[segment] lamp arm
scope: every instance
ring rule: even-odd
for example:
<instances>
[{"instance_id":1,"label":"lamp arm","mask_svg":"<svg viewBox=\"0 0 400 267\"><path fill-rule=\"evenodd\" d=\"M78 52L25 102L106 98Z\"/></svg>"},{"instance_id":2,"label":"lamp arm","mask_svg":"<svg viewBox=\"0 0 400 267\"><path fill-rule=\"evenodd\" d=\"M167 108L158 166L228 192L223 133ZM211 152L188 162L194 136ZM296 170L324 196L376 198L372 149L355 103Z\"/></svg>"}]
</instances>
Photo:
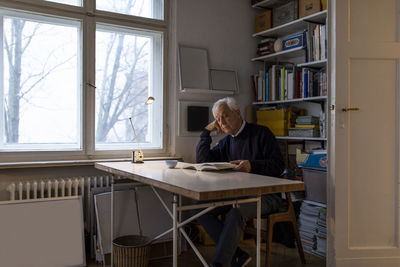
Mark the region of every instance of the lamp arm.
<instances>
[{"instance_id":1,"label":"lamp arm","mask_svg":"<svg viewBox=\"0 0 400 267\"><path fill-rule=\"evenodd\" d=\"M141 150L140 144L139 142L134 128L131 117L130 116L129 120L133 130L134 136L138 145L139 150L142 154L142 148Z\"/></svg>"}]
</instances>

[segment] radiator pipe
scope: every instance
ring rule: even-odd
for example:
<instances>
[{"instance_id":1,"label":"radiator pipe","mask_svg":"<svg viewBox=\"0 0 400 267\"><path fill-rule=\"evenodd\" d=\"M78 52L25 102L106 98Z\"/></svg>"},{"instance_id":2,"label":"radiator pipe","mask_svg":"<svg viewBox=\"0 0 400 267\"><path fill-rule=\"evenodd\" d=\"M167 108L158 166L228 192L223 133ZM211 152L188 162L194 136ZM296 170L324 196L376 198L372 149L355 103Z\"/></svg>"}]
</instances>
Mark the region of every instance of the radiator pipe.
<instances>
[{"instance_id":1,"label":"radiator pipe","mask_svg":"<svg viewBox=\"0 0 400 267\"><path fill-rule=\"evenodd\" d=\"M37 199L37 193L38 185L36 181L34 181L33 184L33 198L36 199Z\"/></svg>"},{"instance_id":2,"label":"radiator pipe","mask_svg":"<svg viewBox=\"0 0 400 267\"><path fill-rule=\"evenodd\" d=\"M10 200L15 200L15 187L16 187L15 183L11 183L7 188L7 189L10 193Z\"/></svg>"},{"instance_id":3,"label":"radiator pipe","mask_svg":"<svg viewBox=\"0 0 400 267\"><path fill-rule=\"evenodd\" d=\"M26 199L28 199L29 201L30 197L30 193L31 189L30 191L31 187L30 189L31 185L29 181L27 182L26 183Z\"/></svg>"},{"instance_id":4,"label":"radiator pipe","mask_svg":"<svg viewBox=\"0 0 400 267\"><path fill-rule=\"evenodd\" d=\"M54 195L57 199L58 195L58 191L59 181L56 179L55 178L54 185L54 193L55 193Z\"/></svg>"},{"instance_id":5,"label":"radiator pipe","mask_svg":"<svg viewBox=\"0 0 400 267\"><path fill-rule=\"evenodd\" d=\"M72 182L70 178L67 180L66 186L67 184L67 191L68 191L67 195L70 196L71 196L72 190Z\"/></svg>"},{"instance_id":6,"label":"radiator pipe","mask_svg":"<svg viewBox=\"0 0 400 267\"><path fill-rule=\"evenodd\" d=\"M64 197L65 195L65 180L63 179L62 178L60 183L61 187L61 197Z\"/></svg>"},{"instance_id":7,"label":"radiator pipe","mask_svg":"<svg viewBox=\"0 0 400 267\"><path fill-rule=\"evenodd\" d=\"M79 181L78 178L75 178L73 182L74 188L74 195L77 196L78 196Z\"/></svg>"},{"instance_id":8,"label":"radiator pipe","mask_svg":"<svg viewBox=\"0 0 400 267\"><path fill-rule=\"evenodd\" d=\"M22 182L19 182L18 186L19 200L22 200L23 189L23 185Z\"/></svg>"},{"instance_id":9,"label":"radiator pipe","mask_svg":"<svg viewBox=\"0 0 400 267\"><path fill-rule=\"evenodd\" d=\"M45 182L42 180L41 179L40 186L40 194L41 198L44 198L44 196Z\"/></svg>"},{"instance_id":10,"label":"radiator pipe","mask_svg":"<svg viewBox=\"0 0 400 267\"><path fill-rule=\"evenodd\" d=\"M50 198L51 198L52 194L51 193L52 184L51 180L48 180L47 183L47 197Z\"/></svg>"}]
</instances>

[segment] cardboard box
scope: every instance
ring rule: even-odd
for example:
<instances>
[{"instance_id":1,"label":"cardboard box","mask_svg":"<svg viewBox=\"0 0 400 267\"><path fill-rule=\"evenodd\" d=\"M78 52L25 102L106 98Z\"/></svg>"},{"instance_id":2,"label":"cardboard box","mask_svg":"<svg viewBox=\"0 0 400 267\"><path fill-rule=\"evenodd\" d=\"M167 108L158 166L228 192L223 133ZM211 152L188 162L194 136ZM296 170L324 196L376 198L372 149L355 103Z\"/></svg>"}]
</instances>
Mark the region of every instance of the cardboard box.
<instances>
[{"instance_id":1,"label":"cardboard box","mask_svg":"<svg viewBox=\"0 0 400 267\"><path fill-rule=\"evenodd\" d=\"M302 169L303 175L303 181L305 185L306 199L309 200L315 201L317 202L326 203L327 197L326 187L327 181L327 173L325 170L309 168L304 168Z\"/></svg>"},{"instance_id":2,"label":"cardboard box","mask_svg":"<svg viewBox=\"0 0 400 267\"><path fill-rule=\"evenodd\" d=\"M273 27L277 27L277 26L285 24L297 19L298 17L298 0L293 0L282 5L278 6L273 9L273 16L272 14L273 20Z\"/></svg>"},{"instance_id":3,"label":"cardboard box","mask_svg":"<svg viewBox=\"0 0 400 267\"><path fill-rule=\"evenodd\" d=\"M299 167L313 167L326 169L327 167L327 154L314 154L302 153L300 149L296 149L296 162Z\"/></svg>"},{"instance_id":4,"label":"cardboard box","mask_svg":"<svg viewBox=\"0 0 400 267\"><path fill-rule=\"evenodd\" d=\"M299 0L299 9L298 7L299 13L299 18L300 18L311 15L312 14L321 11L321 0Z\"/></svg>"},{"instance_id":5,"label":"cardboard box","mask_svg":"<svg viewBox=\"0 0 400 267\"><path fill-rule=\"evenodd\" d=\"M256 33L264 31L271 28L271 10L267 10L263 12L256 14L255 19L255 31Z\"/></svg>"}]
</instances>

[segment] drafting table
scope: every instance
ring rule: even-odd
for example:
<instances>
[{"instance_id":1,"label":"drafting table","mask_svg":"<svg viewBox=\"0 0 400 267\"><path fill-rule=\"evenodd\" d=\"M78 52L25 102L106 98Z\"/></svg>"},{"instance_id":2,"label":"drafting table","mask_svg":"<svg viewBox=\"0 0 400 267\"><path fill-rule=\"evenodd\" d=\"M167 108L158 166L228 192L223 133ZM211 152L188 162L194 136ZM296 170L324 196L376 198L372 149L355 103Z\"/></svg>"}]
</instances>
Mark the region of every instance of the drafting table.
<instances>
[{"instance_id":1,"label":"drafting table","mask_svg":"<svg viewBox=\"0 0 400 267\"><path fill-rule=\"evenodd\" d=\"M197 255L204 266L208 265L197 249L184 231L183 226L218 206L239 204L249 202L257 202L257 258L256 256L257 267L260 267L261 259L260 254L261 230L261 195L268 194L286 192L300 191L304 190L304 182L246 173L231 171L204 172L187 169L169 169L164 162L157 162L151 161L140 164L136 164L129 162L122 162L96 163L95 168L120 176L128 178L134 181L150 185L157 196L158 194L155 188L159 188L173 193L172 213L167 207L160 197L159 198L162 203L172 218L172 229L154 238L154 240L172 231L173 233L173 267L177 267L178 247L178 229ZM189 218L182 222L178 221L178 212L189 210L199 209L204 208L201 212ZM178 195L201 201L212 201L208 203L182 206L178 202ZM240 197L252 197L239 200L227 201L225 200Z\"/></svg>"}]
</instances>

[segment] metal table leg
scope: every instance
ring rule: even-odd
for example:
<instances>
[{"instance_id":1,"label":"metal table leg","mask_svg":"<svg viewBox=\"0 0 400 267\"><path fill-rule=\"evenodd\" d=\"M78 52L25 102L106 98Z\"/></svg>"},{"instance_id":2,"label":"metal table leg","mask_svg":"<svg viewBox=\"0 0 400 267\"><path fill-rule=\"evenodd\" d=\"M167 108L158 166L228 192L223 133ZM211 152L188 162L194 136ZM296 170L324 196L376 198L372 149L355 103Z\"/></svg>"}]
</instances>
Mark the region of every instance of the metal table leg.
<instances>
[{"instance_id":1,"label":"metal table leg","mask_svg":"<svg viewBox=\"0 0 400 267\"><path fill-rule=\"evenodd\" d=\"M177 263L178 251L177 252L178 246L178 229L177 224L178 220L177 215L177 204L178 198L176 194L174 194L173 197L172 207L173 209L173 267L177 267Z\"/></svg>"},{"instance_id":2,"label":"metal table leg","mask_svg":"<svg viewBox=\"0 0 400 267\"><path fill-rule=\"evenodd\" d=\"M261 247L261 197L257 197L257 243L256 266L259 267L261 266L261 253L260 255Z\"/></svg>"}]
</instances>

